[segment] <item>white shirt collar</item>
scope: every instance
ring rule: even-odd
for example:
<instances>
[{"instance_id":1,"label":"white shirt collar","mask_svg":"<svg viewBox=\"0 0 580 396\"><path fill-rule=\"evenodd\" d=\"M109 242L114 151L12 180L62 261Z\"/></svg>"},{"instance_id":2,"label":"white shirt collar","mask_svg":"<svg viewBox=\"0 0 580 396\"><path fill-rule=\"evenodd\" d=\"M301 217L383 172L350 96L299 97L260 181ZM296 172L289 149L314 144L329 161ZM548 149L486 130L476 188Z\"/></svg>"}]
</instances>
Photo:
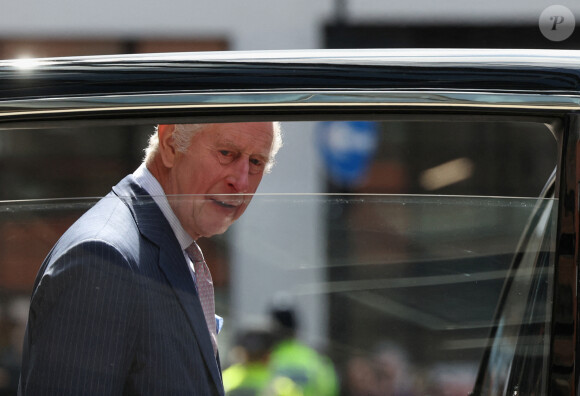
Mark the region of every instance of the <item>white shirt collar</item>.
<instances>
[{"instance_id":1,"label":"white shirt collar","mask_svg":"<svg viewBox=\"0 0 580 396\"><path fill-rule=\"evenodd\" d=\"M172 210L168 200L162 187L158 181L143 163L133 174L133 176L139 185L149 193L154 201L158 206L169 223L182 249L184 250L193 243L193 239L183 228L180 222Z\"/></svg>"}]
</instances>

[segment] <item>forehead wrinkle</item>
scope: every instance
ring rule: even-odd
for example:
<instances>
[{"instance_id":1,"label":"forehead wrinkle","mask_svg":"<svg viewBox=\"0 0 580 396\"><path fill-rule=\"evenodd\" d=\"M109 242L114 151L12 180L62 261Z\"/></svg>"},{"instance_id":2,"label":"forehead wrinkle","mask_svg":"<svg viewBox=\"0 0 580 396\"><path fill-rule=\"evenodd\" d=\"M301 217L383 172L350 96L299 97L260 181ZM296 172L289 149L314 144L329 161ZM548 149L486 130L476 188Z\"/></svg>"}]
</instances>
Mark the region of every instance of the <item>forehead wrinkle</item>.
<instances>
[{"instance_id":1,"label":"forehead wrinkle","mask_svg":"<svg viewBox=\"0 0 580 396\"><path fill-rule=\"evenodd\" d=\"M239 152L246 154L250 156L257 156L264 160L269 160L269 153L271 149L271 144L269 149L266 149L267 153L261 152L252 153L254 152L248 152L242 149L242 148L236 139L233 139L229 136L224 136L215 144L225 146L229 148L232 148ZM254 139L255 141L259 141L261 139Z\"/></svg>"}]
</instances>

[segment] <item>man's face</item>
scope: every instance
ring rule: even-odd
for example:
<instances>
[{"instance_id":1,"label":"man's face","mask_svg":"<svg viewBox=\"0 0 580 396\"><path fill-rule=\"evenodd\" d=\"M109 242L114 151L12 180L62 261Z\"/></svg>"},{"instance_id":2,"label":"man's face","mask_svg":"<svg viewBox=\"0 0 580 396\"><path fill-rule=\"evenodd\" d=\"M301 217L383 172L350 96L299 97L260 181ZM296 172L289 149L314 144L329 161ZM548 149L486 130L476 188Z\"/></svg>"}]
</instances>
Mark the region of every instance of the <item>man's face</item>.
<instances>
[{"instance_id":1,"label":"man's face","mask_svg":"<svg viewBox=\"0 0 580 396\"><path fill-rule=\"evenodd\" d=\"M207 237L225 232L229 226L243 214L260 183L271 151L273 139L273 123L236 123L234 124L208 124L192 138L189 148L185 153L174 150L169 163L165 155L164 162L169 169L169 176L163 186L172 208L185 230L195 239L203 236ZM193 195L195 196L170 197L174 195Z\"/></svg>"}]
</instances>

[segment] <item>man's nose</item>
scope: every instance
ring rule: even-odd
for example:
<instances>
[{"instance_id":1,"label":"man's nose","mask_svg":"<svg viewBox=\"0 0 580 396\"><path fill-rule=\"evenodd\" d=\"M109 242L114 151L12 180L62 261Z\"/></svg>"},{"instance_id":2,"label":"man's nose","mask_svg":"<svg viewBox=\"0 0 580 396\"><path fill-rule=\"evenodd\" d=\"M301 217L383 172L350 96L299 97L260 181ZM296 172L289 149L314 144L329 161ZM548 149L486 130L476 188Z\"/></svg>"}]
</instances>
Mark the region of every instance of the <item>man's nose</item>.
<instances>
[{"instance_id":1,"label":"man's nose","mask_svg":"<svg viewBox=\"0 0 580 396\"><path fill-rule=\"evenodd\" d=\"M229 172L227 180L229 185L234 189L236 193L244 193L248 191L249 187L249 171L250 169L249 158L246 158L242 157L232 163Z\"/></svg>"}]
</instances>

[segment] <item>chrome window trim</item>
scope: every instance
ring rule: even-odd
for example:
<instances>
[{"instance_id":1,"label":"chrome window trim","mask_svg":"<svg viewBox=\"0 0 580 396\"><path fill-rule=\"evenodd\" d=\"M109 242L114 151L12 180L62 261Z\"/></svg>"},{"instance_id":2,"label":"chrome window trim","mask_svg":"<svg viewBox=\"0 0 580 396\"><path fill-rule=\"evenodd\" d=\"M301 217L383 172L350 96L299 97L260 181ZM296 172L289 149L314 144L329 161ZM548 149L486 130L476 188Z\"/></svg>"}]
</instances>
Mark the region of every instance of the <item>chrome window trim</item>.
<instances>
[{"instance_id":1,"label":"chrome window trim","mask_svg":"<svg viewBox=\"0 0 580 396\"><path fill-rule=\"evenodd\" d=\"M435 91L373 91L357 90L355 91L296 91L274 92L194 92L182 93L123 95L104 95L84 97L38 98L0 102L0 118L14 116L68 114L76 113L130 111L134 110L191 109L226 109L254 107L300 108L305 107L398 107L424 109L444 107L482 109L541 110L569 111L580 110L580 95L479 92Z\"/></svg>"}]
</instances>

